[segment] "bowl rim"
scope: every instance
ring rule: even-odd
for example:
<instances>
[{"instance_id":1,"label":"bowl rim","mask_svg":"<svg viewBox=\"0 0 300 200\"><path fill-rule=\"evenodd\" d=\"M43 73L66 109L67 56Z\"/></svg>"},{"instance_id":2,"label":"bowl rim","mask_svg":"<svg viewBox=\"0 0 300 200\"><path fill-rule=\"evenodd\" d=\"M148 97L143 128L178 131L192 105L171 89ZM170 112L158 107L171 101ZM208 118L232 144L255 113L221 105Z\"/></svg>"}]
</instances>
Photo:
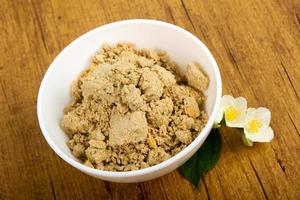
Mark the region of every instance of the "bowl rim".
<instances>
[{"instance_id":1,"label":"bowl rim","mask_svg":"<svg viewBox=\"0 0 300 200\"><path fill-rule=\"evenodd\" d=\"M211 53L205 45L195 36L193 34L182 28L173 24L157 20L147 19L130 19L126 20L118 21L103 25L95 28L83 34L74 40L63 49L55 58L49 66L44 76L39 89L37 100L37 112L38 120L42 133L50 147L52 148L57 155L72 166L82 171L91 175L97 176L108 177L121 178L139 176L153 173L154 172L159 171L179 161L184 157L200 143L205 141L206 138L209 134L210 130L213 125L215 119L220 106L222 90L222 84L220 72L217 64L214 58ZM103 30L113 28L120 26L128 25L129 24L148 24L165 27L184 34L189 37L203 49L208 56L209 61L212 63L213 70L216 80L216 96L215 103L213 106L213 110L205 126L196 138L189 145L174 156L156 165L142 169L130 171L123 172L107 171L96 169L91 168L75 160L64 153L55 143L48 135L48 131L44 123L42 115L42 104L41 100L43 95L45 95L45 87L47 83L52 70L57 63L65 54L68 50L72 48L75 44L79 43L87 37L100 30Z\"/></svg>"}]
</instances>

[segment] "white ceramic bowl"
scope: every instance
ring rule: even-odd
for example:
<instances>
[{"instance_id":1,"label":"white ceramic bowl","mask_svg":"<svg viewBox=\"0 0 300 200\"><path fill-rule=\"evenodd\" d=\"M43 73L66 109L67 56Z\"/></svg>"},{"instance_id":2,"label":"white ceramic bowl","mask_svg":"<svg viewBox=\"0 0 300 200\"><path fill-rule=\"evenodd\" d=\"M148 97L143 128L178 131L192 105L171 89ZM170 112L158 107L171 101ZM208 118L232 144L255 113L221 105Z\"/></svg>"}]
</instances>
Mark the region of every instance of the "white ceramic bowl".
<instances>
[{"instance_id":1,"label":"white ceramic bowl","mask_svg":"<svg viewBox=\"0 0 300 200\"><path fill-rule=\"evenodd\" d=\"M108 181L119 182L138 182L153 179L166 174L172 171L181 165L186 161L196 152L206 139L213 125L220 103L222 88L220 73L215 60L205 45L192 34L181 28L171 24L154 20L126 20L105 25L94 29L76 39L61 52L50 65L42 81L39 91L37 105L38 120L43 134L48 143L51 147L61 158L74 167L89 175ZM89 66L90 59L103 43L107 42L111 43L115 43L120 41L127 41L133 43L139 48L145 47L159 49L167 51L171 59L179 64L181 73L185 70L186 65L190 62L197 62L202 65L203 69L209 77L210 81L209 87L206 93L207 99L205 108L209 115L208 122L197 138L187 147L175 156L161 163L151 167L139 170L126 172L112 172L99 170L90 168L84 165L72 155L66 144L67 136L59 125L63 115L63 110L70 100L70 89L71 83L83 70Z\"/></svg>"}]
</instances>

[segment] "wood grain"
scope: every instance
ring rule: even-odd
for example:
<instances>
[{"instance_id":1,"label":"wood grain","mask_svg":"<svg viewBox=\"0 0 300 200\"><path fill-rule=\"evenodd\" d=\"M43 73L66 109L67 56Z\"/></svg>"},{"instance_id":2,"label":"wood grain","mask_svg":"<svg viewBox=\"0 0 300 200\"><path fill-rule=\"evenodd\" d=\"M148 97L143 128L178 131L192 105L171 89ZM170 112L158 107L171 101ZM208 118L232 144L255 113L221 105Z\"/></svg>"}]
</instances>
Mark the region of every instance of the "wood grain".
<instances>
[{"instance_id":1,"label":"wood grain","mask_svg":"<svg viewBox=\"0 0 300 200\"><path fill-rule=\"evenodd\" d=\"M2 0L0 8L0 131L0 199L300 199L300 34L300 2L295 0L226 0L210 1L182 0L148 1L136 0L132 1L66 0ZM207 173L198 190L181 177L177 171L155 180L136 184L121 184L104 182L86 175L74 169L56 156L47 144L41 134L36 117L36 100L39 84L50 63L61 50L75 38L95 27L111 22L131 18L146 18L163 20L180 26L195 34L207 45L215 57L220 68L223 82L223 93L246 97L249 105L254 107L265 106L272 110L272 126L276 134L274 140L267 144L257 144L252 148L246 148L241 144L238 131L227 129L221 129L224 143L221 158L216 168Z\"/></svg>"}]
</instances>

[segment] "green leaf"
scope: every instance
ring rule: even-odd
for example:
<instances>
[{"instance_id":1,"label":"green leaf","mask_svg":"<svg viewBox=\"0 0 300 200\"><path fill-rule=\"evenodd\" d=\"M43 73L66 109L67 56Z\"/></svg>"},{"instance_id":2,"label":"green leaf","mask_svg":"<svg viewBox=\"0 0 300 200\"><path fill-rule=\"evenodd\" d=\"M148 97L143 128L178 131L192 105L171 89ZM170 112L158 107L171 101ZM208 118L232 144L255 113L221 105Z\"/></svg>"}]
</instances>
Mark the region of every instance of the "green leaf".
<instances>
[{"instance_id":1,"label":"green leaf","mask_svg":"<svg viewBox=\"0 0 300 200\"><path fill-rule=\"evenodd\" d=\"M247 139L244 132L242 132L241 136L243 144L246 146L251 147L253 146L253 142L251 140Z\"/></svg>"},{"instance_id":2,"label":"green leaf","mask_svg":"<svg viewBox=\"0 0 300 200\"><path fill-rule=\"evenodd\" d=\"M221 125L226 126L226 124L225 115L224 115L220 123Z\"/></svg>"},{"instance_id":3,"label":"green leaf","mask_svg":"<svg viewBox=\"0 0 300 200\"><path fill-rule=\"evenodd\" d=\"M180 173L187 179L197 187L204 173L212 169L217 163L219 159L221 151L222 141L219 129L212 129L210 133L204 143L196 153L184 164L179 168Z\"/></svg>"}]
</instances>

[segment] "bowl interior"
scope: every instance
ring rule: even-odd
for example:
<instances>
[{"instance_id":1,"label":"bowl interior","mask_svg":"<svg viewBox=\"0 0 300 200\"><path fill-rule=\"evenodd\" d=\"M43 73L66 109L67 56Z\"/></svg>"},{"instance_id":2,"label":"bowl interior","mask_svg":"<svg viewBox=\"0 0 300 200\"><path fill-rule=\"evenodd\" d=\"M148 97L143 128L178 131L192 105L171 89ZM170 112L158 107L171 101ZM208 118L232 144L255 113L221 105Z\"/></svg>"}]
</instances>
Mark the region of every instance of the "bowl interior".
<instances>
[{"instance_id":1,"label":"bowl interior","mask_svg":"<svg viewBox=\"0 0 300 200\"><path fill-rule=\"evenodd\" d=\"M173 25L161 22L140 20L111 24L95 29L85 34L74 41L60 53L50 66L45 76L40 88L38 100L38 112L40 124L42 123L44 135L47 135L47 141L52 141L67 157L77 160L71 153L66 145L67 137L59 125L62 118L64 107L70 102L70 89L71 83L83 70L89 66L90 60L93 55L100 47L104 43L115 43L121 41L131 42L138 48L151 48L165 50L173 61L177 62L180 67L179 71L183 72L189 62L198 62L209 77L210 81L209 87L206 93L207 99L205 108L210 117L215 106L217 95L217 81L215 62L211 55L204 45L192 35L181 29Z\"/></svg>"}]
</instances>

